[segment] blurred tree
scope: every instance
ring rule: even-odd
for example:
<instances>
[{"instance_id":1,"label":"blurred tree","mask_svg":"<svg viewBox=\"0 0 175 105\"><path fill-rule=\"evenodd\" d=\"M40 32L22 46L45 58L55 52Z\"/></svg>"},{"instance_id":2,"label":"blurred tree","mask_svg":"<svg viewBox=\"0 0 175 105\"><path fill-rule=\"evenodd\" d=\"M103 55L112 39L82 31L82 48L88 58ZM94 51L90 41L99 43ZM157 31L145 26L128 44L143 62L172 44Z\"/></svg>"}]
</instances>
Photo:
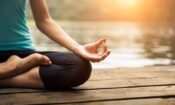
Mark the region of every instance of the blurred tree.
<instances>
[{"instance_id":1,"label":"blurred tree","mask_svg":"<svg viewBox=\"0 0 175 105\"><path fill-rule=\"evenodd\" d=\"M52 16L56 19L67 20L108 20L127 21L174 21L175 19L174 11L175 9L175 1L173 0L135 0L138 4L132 7L129 7L128 4L124 6L124 4L121 5L120 2L116 2L121 0L73 0L46 0L48 4L48 6ZM32 19L32 15L30 9L27 9L27 17ZM29 8L29 5L27 5L27 8Z\"/></svg>"}]
</instances>

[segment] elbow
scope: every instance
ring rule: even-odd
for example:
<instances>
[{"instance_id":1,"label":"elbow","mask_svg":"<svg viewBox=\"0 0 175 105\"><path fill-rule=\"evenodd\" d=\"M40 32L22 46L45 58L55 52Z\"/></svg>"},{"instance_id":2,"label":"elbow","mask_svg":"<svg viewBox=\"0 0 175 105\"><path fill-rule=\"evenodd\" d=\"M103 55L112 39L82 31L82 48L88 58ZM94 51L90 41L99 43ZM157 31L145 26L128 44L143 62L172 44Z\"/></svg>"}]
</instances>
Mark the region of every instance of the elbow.
<instances>
[{"instance_id":1,"label":"elbow","mask_svg":"<svg viewBox=\"0 0 175 105\"><path fill-rule=\"evenodd\" d=\"M35 23L36 27L40 30L42 30L45 24L45 21L40 21L42 20L38 21Z\"/></svg>"},{"instance_id":2,"label":"elbow","mask_svg":"<svg viewBox=\"0 0 175 105\"><path fill-rule=\"evenodd\" d=\"M53 20L52 18L48 18L44 19L41 19L36 21L35 23L37 28L42 31L44 27L49 26L50 22L51 24Z\"/></svg>"}]
</instances>

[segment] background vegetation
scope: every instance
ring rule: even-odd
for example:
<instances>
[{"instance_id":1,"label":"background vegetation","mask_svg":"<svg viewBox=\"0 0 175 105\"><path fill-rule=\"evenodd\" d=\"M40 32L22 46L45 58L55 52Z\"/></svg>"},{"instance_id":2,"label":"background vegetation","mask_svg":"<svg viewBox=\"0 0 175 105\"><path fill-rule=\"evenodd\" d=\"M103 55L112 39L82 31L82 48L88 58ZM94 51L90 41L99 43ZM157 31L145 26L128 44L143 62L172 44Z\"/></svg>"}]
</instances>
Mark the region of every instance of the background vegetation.
<instances>
[{"instance_id":1,"label":"background vegetation","mask_svg":"<svg viewBox=\"0 0 175 105\"><path fill-rule=\"evenodd\" d=\"M121 1L124 1L122 0L46 0L48 4L49 10L51 11L51 15L56 19L63 20L75 20L102 21L103 20L108 21L140 21L144 22L151 21L174 21L175 19L174 11L175 9L175 1L173 0L134 0L137 2L135 7L127 6L127 4L121 6ZM27 16L29 19L33 17L32 16L30 12L30 9L27 9L28 11L28 16ZM28 7L29 8L29 4Z\"/></svg>"}]
</instances>

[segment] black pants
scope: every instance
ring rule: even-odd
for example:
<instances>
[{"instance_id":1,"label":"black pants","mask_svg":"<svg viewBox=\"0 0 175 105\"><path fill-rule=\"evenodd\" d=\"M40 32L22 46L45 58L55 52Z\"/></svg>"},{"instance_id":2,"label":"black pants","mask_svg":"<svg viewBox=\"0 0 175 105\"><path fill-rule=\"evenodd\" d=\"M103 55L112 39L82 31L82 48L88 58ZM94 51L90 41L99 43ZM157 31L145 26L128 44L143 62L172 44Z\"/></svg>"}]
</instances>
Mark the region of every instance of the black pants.
<instances>
[{"instance_id":1,"label":"black pants","mask_svg":"<svg viewBox=\"0 0 175 105\"><path fill-rule=\"evenodd\" d=\"M40 65L39 71L40 75L41 78L46 89L50 90L53 89L65 89L78 86L82 84L88 80L90 76L92 69L90 62L74 54L69 53L53 52L45 52L27 51L1 51L0 54L0 63L3 62L5 62L10 56L15 55L16 55L22 58L34 53L39 53L48 56L52 62L52 65Z\"/></svg>"}]
</instances>

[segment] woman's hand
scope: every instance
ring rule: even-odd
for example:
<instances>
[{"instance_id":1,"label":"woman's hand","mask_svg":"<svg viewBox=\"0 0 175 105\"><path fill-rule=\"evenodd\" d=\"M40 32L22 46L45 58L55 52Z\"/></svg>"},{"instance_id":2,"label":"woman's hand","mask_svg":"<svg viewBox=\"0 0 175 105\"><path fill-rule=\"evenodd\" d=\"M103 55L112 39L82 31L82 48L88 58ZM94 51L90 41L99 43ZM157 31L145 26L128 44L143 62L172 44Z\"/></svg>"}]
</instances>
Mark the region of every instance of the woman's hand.
<instances>
[{"instance_id":1,"label":"woman's hand","mask_svg":"<svg viewBox=\"0 0 175 105\"><path fill-rule=\"evenodd\" d=\"M85 45L78 49L78 51L76 53L86 59L93 62L99 62L103 60L108 56L109 56L110 52L110 51L107 46L106 43L106 38L103 38L94 43L90 43ZM98 51L102 48L103 51L101 52Z\"/></svg>"}]
</instances>

